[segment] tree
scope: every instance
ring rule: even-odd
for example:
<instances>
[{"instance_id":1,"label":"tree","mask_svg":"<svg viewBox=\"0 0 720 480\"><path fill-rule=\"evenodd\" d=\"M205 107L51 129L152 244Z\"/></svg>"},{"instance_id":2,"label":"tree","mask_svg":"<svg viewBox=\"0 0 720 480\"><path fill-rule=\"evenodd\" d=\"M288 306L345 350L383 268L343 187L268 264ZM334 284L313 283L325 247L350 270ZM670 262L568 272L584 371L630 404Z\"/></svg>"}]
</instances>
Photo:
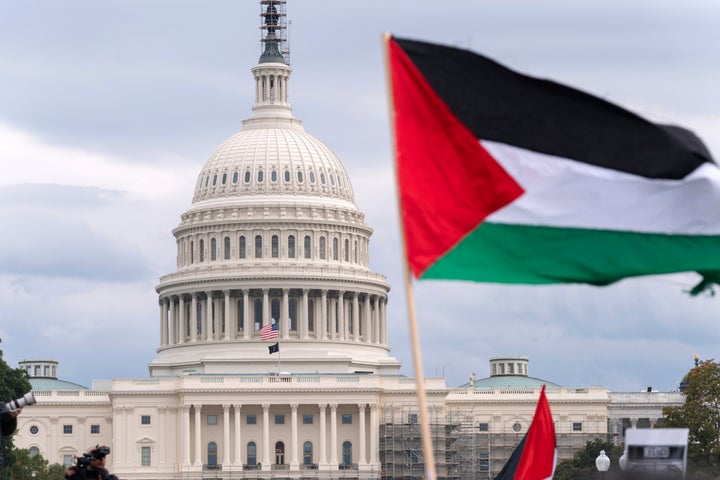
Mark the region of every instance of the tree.
<instances>
[{"instance_id":1,"label":"tree","mask_svg":"<svg viewBox=\"0 0 720 480\"><path fill-rule=\"evenodd\" d=\"M614 445L610 442L597 438L591 441L588 441L584 447L576 452L572 460L566 460L558 463L553 479L556 480L585 480L598 477L595 460L603 449L611 461L610 472L614 472L619 471L619 459L623 452L623 447Z\"/></svg>"},{"instance_id":2,"label":"tree","mask_svg":"<svg viewBox=\"0 0 720 480\"><path fill-rule=\"evenodd\" d=\"M30 455L29 450L25 449L15 449L12 462L7 462L5 467L0 474L0 480L48 480L47 469L48 462L40 455Z\"/></svg>"},{"instance_id":3,"label":"tree","mask_svg":"<svg viewBox=\"0 0 720 480\"><path fill-rule=\"evenodd\" d=\"M7 402L20 397L31 390L31 385L25 371L19 368L13 369L3 360L3 353L0 349L0 402ZM12 442L12 436L2 436L2 445L0 445L7 466L13 463L15 453Z\"/></svg>"},{"instance_id":4,"label":"tree","mask_svg":"<svg viewBox=\"0 0 720 480\"><path fill-rule=\"evenodd\" d=\"M698 362L683 379L685 399L684 405L676 407L667 407L662 411L665 417L663 427L684 428L689 428L688 464L690 473L696 476L702 474L714 477L720 475L720 364L711 359Z\"/></svg>"}]
</instances>

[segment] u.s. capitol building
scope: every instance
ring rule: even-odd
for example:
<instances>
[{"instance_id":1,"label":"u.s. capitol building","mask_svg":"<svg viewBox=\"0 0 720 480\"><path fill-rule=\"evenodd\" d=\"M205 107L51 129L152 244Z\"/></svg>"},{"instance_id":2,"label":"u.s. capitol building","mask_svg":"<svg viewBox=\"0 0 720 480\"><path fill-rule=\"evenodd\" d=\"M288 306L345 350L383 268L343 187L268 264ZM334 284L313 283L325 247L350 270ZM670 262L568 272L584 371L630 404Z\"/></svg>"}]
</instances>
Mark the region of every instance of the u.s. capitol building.
<instances>
[{"instance_id":1,"label":"u.s. capitol building","mask_svg":"<svg viewBox=\"0 0 720 480\"><path fill-rule=\"evenodd\" d=\"M159 279L159 346L146 378L96 382L91 389L58 380L57 363L50 359L26 360L20 365L28 371L38 403L26 409L20 417L15 445L39 453L52 463L68 463L95 443L111 445L108 467L122 479L245 478L421 478L424 468L414 379L400 374L400 363L391 356L387 338L387 278L369 268L369 243L372 231L355 202L350 179L340 160L323 142L304 131L301 121L293 117L289 98L291 69L284 55L285 1L261 0L263 50L258 63L251 70L256 92L252 113L238 132L216 148L199 172L191 205L173 231L177 245L177 270ZM650 425L661 417L662 406L682 403L682 394L653 392L615 394L602 387L564 387L529 376L527 357L491 358L489 376L449 389L442 377L425 380L439 478L493 478L529 427L542 383L546 384L557 432L560 459L571 458L574 451L595 437L619 439L624 427Z\"/></svg>"}]
</instances>

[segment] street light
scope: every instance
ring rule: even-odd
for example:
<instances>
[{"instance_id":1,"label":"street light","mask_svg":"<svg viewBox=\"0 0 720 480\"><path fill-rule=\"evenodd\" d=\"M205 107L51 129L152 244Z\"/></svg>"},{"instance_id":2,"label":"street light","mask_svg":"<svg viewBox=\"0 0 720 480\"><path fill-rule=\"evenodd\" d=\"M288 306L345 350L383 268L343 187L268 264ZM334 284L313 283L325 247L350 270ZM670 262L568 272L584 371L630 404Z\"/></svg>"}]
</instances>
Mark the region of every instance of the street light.
<instances>
[{"instance_id":1,"label":"street light","mask_svg":"<svg viewBox=\"0 0 720 480\"><path fill-rule=\"evenodd\" d=\"M600 473L601 479L609 469L611 463L609 457L607 457L604 450L601 450L599 456L596 458L595 463L597 468Z\"/></svg>"}]
</instances>

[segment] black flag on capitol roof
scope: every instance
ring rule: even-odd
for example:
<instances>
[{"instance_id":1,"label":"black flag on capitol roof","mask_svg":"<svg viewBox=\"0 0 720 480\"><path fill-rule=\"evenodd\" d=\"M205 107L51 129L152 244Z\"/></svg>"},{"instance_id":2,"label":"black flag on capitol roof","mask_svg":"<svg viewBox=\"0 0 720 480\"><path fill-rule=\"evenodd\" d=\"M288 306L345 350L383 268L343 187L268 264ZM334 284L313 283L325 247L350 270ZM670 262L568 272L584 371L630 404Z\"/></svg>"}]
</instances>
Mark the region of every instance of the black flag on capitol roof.
<instances>
[{"instance_id":1,"label":"black flag on capitol roof","mask_svg":"<svg viewBox=\"0 0 720 480\"><path fill-rule=\"evenodd\" d=\"M269 353L270 354L274 353L279 352L279 343L274 343L276 344L271 345L268 347Z\"/></svg>"}]
</instances>

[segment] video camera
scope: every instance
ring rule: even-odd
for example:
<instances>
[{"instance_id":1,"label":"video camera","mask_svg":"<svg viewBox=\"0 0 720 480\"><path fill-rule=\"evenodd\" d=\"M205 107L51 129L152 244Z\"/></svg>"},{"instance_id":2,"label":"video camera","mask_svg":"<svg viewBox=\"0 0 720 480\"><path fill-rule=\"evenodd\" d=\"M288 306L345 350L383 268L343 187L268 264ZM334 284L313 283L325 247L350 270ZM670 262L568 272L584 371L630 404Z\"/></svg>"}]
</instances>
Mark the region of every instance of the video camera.
<instances>
[{"instance_id":1,"label":"video camera","mask_svg":"<svg viewBox=\"0 0 720 480\"><path fill-rule=\"evenodd\" d=\"M7 413L11 412L19 408L26 407L24 406L35 404L36 400L32 392L28 392L22 397L11 401L6 403L0 403L0 414Z\"/></svg>"},{"instance_id":2,"label":"video camera","mask_svg":"<svg viewBox=\"0 0 720 480\"><path fill-rule=\"evenodd\" d=\"M77 457L74 466L75 472L71 475L65 475L65 479L85 479L85 472L90 465L91 460L96 459L100 459L110 454L110 447L102 445L97 445L97 446L81 456Z\"/></svg>"}]
</instances>

